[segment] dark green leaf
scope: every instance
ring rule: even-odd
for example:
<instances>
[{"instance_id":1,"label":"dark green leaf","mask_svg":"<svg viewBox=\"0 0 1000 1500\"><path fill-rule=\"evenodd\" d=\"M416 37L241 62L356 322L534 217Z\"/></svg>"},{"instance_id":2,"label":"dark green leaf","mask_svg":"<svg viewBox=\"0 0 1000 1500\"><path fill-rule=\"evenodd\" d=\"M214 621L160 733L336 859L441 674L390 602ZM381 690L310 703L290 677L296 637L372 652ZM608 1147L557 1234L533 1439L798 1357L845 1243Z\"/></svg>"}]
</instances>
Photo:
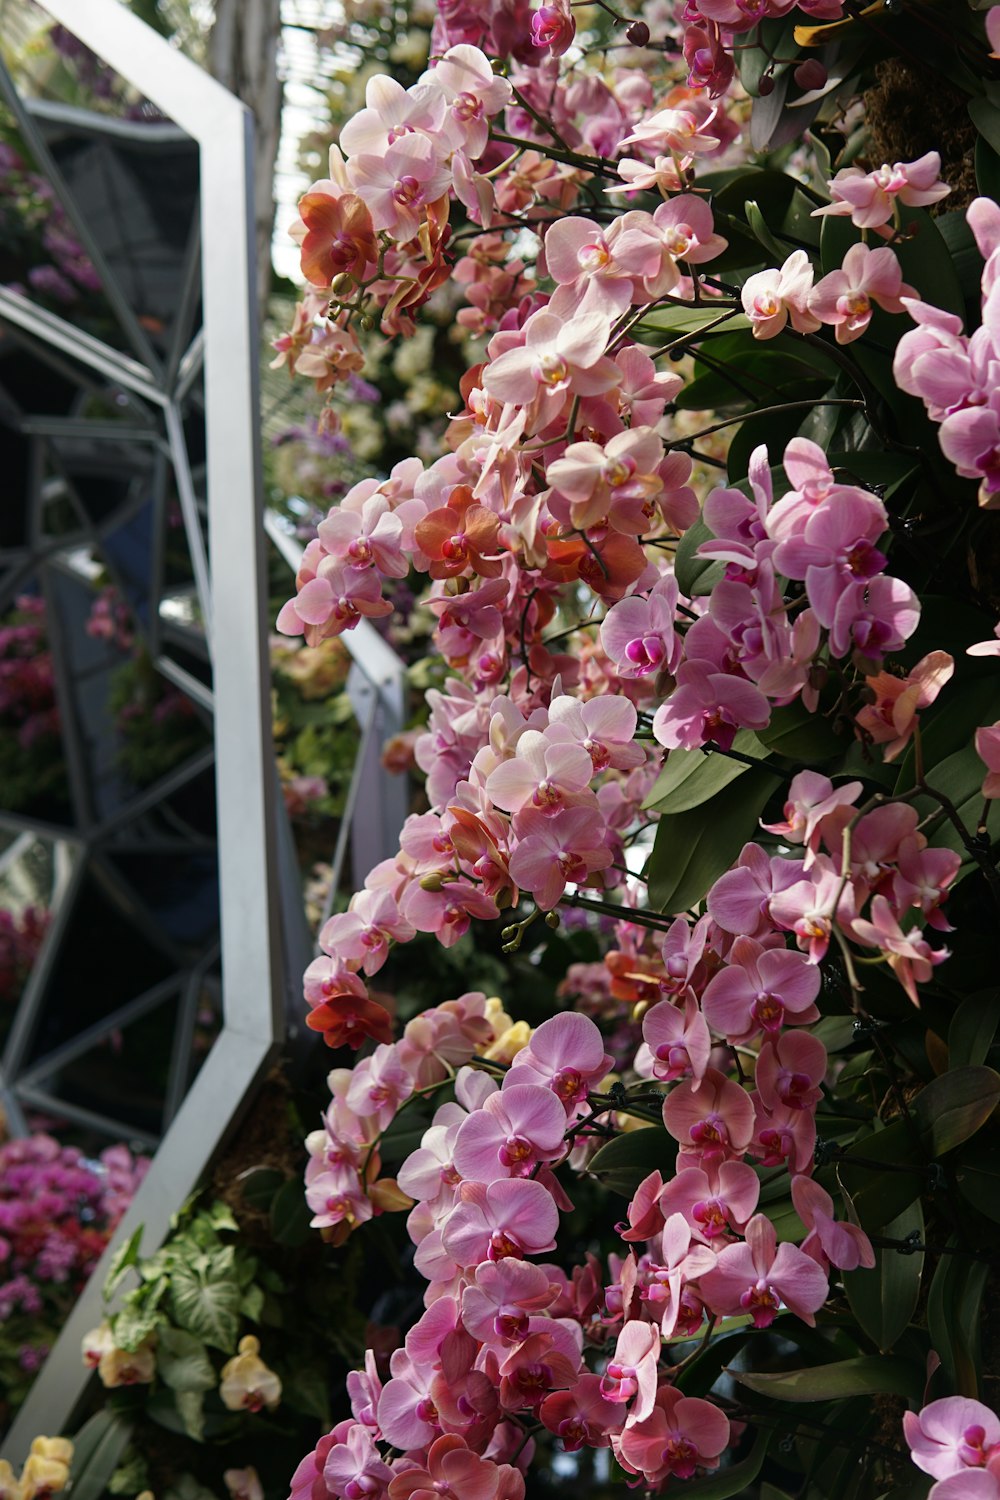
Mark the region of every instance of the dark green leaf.
<instances>
[{"instance_id":1,"label":"dark green leaf","mask_svg":"<svg viewBox=\"0 0 1000 1500\"><path fill-rule=\"evenodd\" d=\"M185 1434L196 1441L202 1441L205 1431L204 1404L204 1393L200 1390L174 1390L174 1397L178 1412L182 1422Z\"/></svg>"},{"instance_id":2,"label":"dark green leaf","mask_svg":"<svg viewBox=\"0 0 1000 1500\"><path fill-rule=\"evenodd\" d=\"M112 1474L121 1461L132 1434L132 1425L119 1413L106 1410L97 1413L87 1422L75 1439L73 1457L70 1468L74 1500L102 1500Z\"/></svg>"},{"instance_id":3,"label":"dark green leaf","mask_svg":"<svg viewBox=\"0 0 1000 1500\"><path fill-rule=\"evenodd\" d=\"M658 338L664 335L688 335L698 333L710 325L716 324L726 314L726 321L718 325L727 332L751 328L750 320L738 309L731 309L708 302L686 306L671 304L657 309L644 318L635 334L653 334Z\"/></svg>"},{"instance_id":4,"label":"dark green leaf","mask_svg":"<svg viewBox=\"0 0 1000 1500\"><path fill-rule=\"evenodd\" d=\"M144 1227L140 1225L127 1240L120 1245L112 1258L104 1284L102 1294L105 1301L109 1301L112 1297L129 1269L137 1264L139 1256L139 1250Z\"/></svg>"},{"instance_id":5,"label":"dark green leaf","mask_svg":"<svg viewBox=\"0 0 1000 1500\"><path fill-rule=\"evenodd\" d=\"M244 1317L254 1322L259 1322L263 1310L265 1298L264 1289L259 1285L253 1284L243 1289L241 1304L241 1312Z\"/></svg>"},{"instance_id":6,"label":"dark green leaf","mask_svg":"<svg viewBox=\"0 0 1000 1500\"><path fill-rule=\"evenodd\" d=\"M969 115L979 135L995 153L1000 151L1000 109L984 95L970 99L968 105Z\"/></svg>"},{"instance_id":7,"label":"dark green leaf","mask_svg":"<svg viewBox=\"0 0 1000 1500\"><path fill-rule=\"evenodd\" d=\"M291 1248L306 1244L310 1235L310 1213L305 1202L303 1185L298 1181L288 1180L278 1192L272 1203L270 1217L272 1236L278 1244Z\"/></svg>"},{"instance_id":8,"label":"dark green leaf","mask_svg":"<svg viewBox=\"0 0 1000 1500\"><path fill-rule=\"evenodd\" d=\"M250 1207L260 1212L268 1212L273 1198L286 1179L283 1173L275 1169L263 1167L257 1167L241 1175L238 1180L243 1200Z\"/></svg>"},{"instance_id":9,"label":"dark green leaf","mask_svg":"<svg viewBox=\"0 0 1000 1500\"><path fill-rule=\"evenodd\" d=\"M793 1371L757 1373L730 1372L735 1381L760 1394L788 1402L817 1402L870 1394L894 1394L919 1399L926 1377L916 1365L896 1357L861 1356L855 1358Z\"/></svg>"},{"instance_id":10,"label":"dark green leaf","mask_svg":"<svg viewBox=\"0 0 1000 1500\"><path fill-rule=\"evenodd\" d=\"M986 1066L969 1066L952 1069L928 1083L915 1098L912 1109L924 1146L932 1156L938 1157L953 1149L976 1133L991 1115L1000 1101L1000 1075Z\"/></svg>"},{"instance_id":11,"label":"dark green leaf","mask_svg":"<svg viewBox=\"0 0 1000 1500\"><path fill-rule=\"evenodd\" d=\"M955 1012L948 1033L949 1062L952 1068L984 1064L1000 1022L1000 990L991 988L966 997Z\"/></svg>"},{"instance_id":12,"label":"dark green leaf","mask_svg":"<svg viewBox=\"0 0 1000 1500\"><path fill-rule=\"evenodd\" d=\"M643 810L654 809L662 814L670 814L688 810L703 803L750 768L745 763L722 754L697 748L690 750L676 749L668 753L664 769L643 804ZM752 758L764 759L768 751L751 730L741 730L734 739L733 749Z\"/></svg>"},{"instance_id":13,"label":"dark green leaf","mask_svg":"<svg viewBox=\"0 0 1000 1500\"><path fill-rule=\"evenodd\" d=\"M980 1331L983 1297L990 1271L989 1265L960 1255L946 1253L941 1256L929 1289L927 1305L927 1324L932 1346L940 1357L948 1390L973 1399L981 1398L978 1373L980 1369ZM948 1248L958 1248L953 1237L948 1243Z\"/></svg>"},{"instance_id":14,"label":"dark green leaf","mask_svg":"<svg viewBox=\"0 0 1000 1500\"><path fill-rule=\"evenodd\" d=\"M769 725L758 732L759 739L769 750L793 760L800 760L808 764L828 760L846 748L845 741L834 733L828 720L823 716L805 708L801 701L774 710Z\"/></svg>"},{"instance_id":15,"label":"dark green leaf","mask_svg":"<svg viewBox=\"0 0 1000 1500\"><path fill-rule=\"evenodd\" d=\"M883 1353L890 1350L909 1324L918 1301L924 1258L923 1252L903 1253L893 1248L882 1247L875 1250L876 1263L873 1269L860 1268L843 1274L843 1283L853 1312L863 1330ZM922 1243L924 1236L924 1219L919 1199L895 1219L886 1224L882 1231L883 1237L902 1240L914 1232Z\"/></svg>"},{"instance_id":16,"label":"dark green leaf","mask_svg":"<svg viewBox=\"0 0 1000 1500\"><path fill-rule=\"evenodd\" d=\"M652 1125L619 1135L602 1146L590 1161L587 1171L606 1188L630 1199L639 1185L651 1172L659 1170L666 1181L672 1174L676 1157L676 1143L660 1126Z\"/></svg>"},{"instance_id":17,"label":"dark green leaf","mask_svg":"<svg viewBox=\"0 0 1000 1500\"><path fill-rule=\"evenodd\" d=\"M157 1371L167 1385L176 1391L201 1392L214 1389L219 1381L203 1340L183 1330L167 1326L160 1330L156 1349Z\"/></svg>"},{"instance_id":18,"label":"dark green leaf","mask_svg":"<svg viewBox=\"0 0 1000 1500\"><path fill-rule=\"evenodd\" d=\"M975 171L978 190L983 195L1000 201L1000 155L981 134L975 144Z\"/></svg>"},{"instance_id":19,"label":"dark green leaf","mask_svg":"<svg viewBox=\"0 0 1000 1500\"><path fill-rule=\"evenodd\" d=\"M963 1148L956 1159L955 1176L958 1190L962 1197L986 1217L996 1223L1000 1223L1000 1155L992 1138L979 1138Z\"/></svg>"},{"instance_id":20,"label":"dark green leaf","mask_svg":"<svg viewBox=\"0 0 1000 1500\"><path fill-rule=\"evenodd\" d=\"M316 1418L322 1423L324 1430L331 1425L330 1386L326 1372L321 1367L297 1368L283 1381L282 1400L283 1404Z\"/></svg>"},{"instance_id":21,"label":"dark green leaf","mask_svg":"<svg viewBox=\"0 0 1000 1500\"><path fill-rule=\"evenodd\" d=\"M851 1198L861 1224L865 1230L874 1232L901 1214L919 1195L924 1184L924 1175L919 1169L922 1164L914 1137L907 1122L899 1119L883 1129L861 1137L850 1146L838 1167L838 1178ZM863 1157L863 1162L855 1162L852 1157Z\"/></svg>"},{"instance_id":22,"label":"dark green leaf","mask_svg":"<svg viewBox=\"0 0 1000 1500\"><path fill-rule=\"evenodd\" d=\"M700 545L714 539L714 535L700 519L685 531L676 549L674 569L680 590L688 598L707 594L725 574L725 564L699 556L697 550Z\"/></svg>"},{"instance_id":23,"label":"dark green leaf","mask_svg":"<svg viewBox=\"0 0 1000 1500\"><path fill-rule=\"evenodd\" d=\"M380 1146L380 1156L384 1166L394 1166L403 1162L411 1153L419 1148L424 1134L430 1125L431 1121L430 1115L417 1109L408 1109L391 1122L383 1136ZM301 1198L301 1187L298 1192Z\"/></svg>"},{"instance_id":24,"label":"dark green leaf","mask_svg":"<svg viewBox=\"0 0 1000 1500\"><path fill-rule=\"evenodd\" d=\"M744 843L755 834L760 813L771 794L781 785L781 778L755 766L736 782L724 787L707 803L684 812L660 818L648 870L650 904L660 912L679 913L696 905L719 876L732 865Z\"/></svg>"}]
</instances>

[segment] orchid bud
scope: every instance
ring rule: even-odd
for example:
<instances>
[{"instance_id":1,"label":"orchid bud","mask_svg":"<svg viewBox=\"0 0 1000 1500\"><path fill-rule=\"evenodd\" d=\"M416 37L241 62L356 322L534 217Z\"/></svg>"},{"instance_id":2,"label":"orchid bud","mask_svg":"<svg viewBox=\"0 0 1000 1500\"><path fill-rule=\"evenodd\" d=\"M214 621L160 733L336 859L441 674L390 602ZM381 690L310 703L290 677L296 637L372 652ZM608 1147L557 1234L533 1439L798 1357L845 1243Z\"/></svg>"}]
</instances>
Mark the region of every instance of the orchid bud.
<instances>
[{"instance_id":1,"label":"orchid bud","mask_svg":"<svg viewBox=\"0 0 1000 1500\"><path fill-rule=\"evenodd\" d=\"M631 23L626 30L626 39L634 46L641 48L648 45L650 38L650 33L648 25L640 19Z\"/></svg>"},{"instance_id":2,"label":"orchid bud","mask_svg":"<svg viewBox=\"0 0 1000 1500\"><path fill-rule=\"evenodd\" d=\"M803 91L808 91L823 88L828 80L828 72L824 65L817 58L809 58L797 66L794 71L793 76L796 83Z\"/></svg>"},{"instance_id":3,"label":"orchid bud","mask_svg":"<svg viewBox=\"0 0 1000 1500\"><path fill-rule=\"evenodd\" d=\"M766 97L773 92L775 85L775 81L772 74L766 73L761 76L758 85L758 93L760 97Z\"/></svg>"}]
</instances>

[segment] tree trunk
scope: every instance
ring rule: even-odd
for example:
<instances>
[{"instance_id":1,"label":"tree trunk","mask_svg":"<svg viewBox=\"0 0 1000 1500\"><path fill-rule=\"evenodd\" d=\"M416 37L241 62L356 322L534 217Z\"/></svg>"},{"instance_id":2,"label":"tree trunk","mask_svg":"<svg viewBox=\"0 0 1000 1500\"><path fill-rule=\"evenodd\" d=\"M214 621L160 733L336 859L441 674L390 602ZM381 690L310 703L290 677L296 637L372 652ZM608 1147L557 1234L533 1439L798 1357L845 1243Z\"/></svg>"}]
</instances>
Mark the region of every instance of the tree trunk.
<instances>
[{"instance_id":1,"label":"tree trunk","mask_svg":"<svg viewBox=\"0 0 1000 1500\"><path fill-rule=\"evenodd\" d=\"M279 0L215 0L215 18L209 42L209 69L214 76L250 107L255 120L256 142L254 180L258 305L261 318L265 315L271 280L271 241L274 217L273 181L280 137L283 85L276 66L281 25Z\"/></svg>"}]
</instances>

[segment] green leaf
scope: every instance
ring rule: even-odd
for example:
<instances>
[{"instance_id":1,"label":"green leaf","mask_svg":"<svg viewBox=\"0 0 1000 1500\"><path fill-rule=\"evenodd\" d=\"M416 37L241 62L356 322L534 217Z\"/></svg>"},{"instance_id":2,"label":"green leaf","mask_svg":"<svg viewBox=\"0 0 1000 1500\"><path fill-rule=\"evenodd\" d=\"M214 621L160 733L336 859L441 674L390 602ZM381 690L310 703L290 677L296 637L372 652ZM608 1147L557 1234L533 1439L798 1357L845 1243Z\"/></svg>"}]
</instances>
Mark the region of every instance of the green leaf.
<instances>
[{"instance_id":1,"label":"green leaf","mask_svg":"<svg viewBox=\"0 0 1000 1500\"><path fill-rule=\"evenodd\" d=\"M111 1477L121 1461L132 1435L132 1425L118 1412L103 1410L95 1414L84 1426L74 1441L74 1452L70 1468L73 1500L102 1500Z\"/></svg>"},{"instance_id":2,"label":"green leaf","mask_svg":"<svg viewBox=\"0 0 1000 1500\"><path fill-rule=\"evenodd\" d=\"M239 1226L229 1206L220 1200L216 1200L205 1212L205 1216L213 1229L218 1232L225 1231L238 1232Z\"/></svg>"},{"instance_id":3,"label":"green leaf","mask_svg":"<svg viewBox=\"0 0 1000 1500\"><path fill-rule=\"evenodd\" d=\"M663 814L677 813L698 806L749 769L745 762L733 759L722 753L698 748L692 750L676 749L668 753L664 768L643 804L643 810L654 809ZM733 749L747 756L763 759L768 752L752 730L741 730L734 739Z\"/></svg>"},{"instance_id":4,"label":"green leaf","mask_svg":"<svg viewBox=\"0 0 1000 1500\"><path fill-rule=\"evenodd\" d=\"M927 1304L927 1325L932 1347L941 1359L948 1390L973 1399L979 1399L980 1337L983 1298L990 1272L989 1264L946 1252L941 1256L929 1289ZM957 1248L956 1239L952 1236L946 1248Z\"/></svg>"},{"instance_id":5,"label":"green leaf","mask_svg":"<svg viewBox=\"0 0 1000 1500\"><path fill-rule=\"evenodd\" d=\"M265 1297L264 1290L260 1285L252 1284L243 1290L241 1305L241 1312L244 1317L253 1322L259 1322L263 1310Z\"/></svg>"},{"instance_id":6,"label":"green leaf","mask_svg":"<svg viewBox=\"0 0 1000 1500\"><path fill-rule=\"evenodd\" d=\"M899 1119L883 1129L861 1137L849 1146L837 1169L838 1179L852 1200L861 1225L867 1231L873 1232L901 1214L920 1194L924 1184L921 1159L908 1122ZM852 1161L853 1156L865 1158L862 1162Z\"/></svg>"},{"instance_id":7,"label":"green leaf","mask_svg":"<svg viewBox=\"0 0 1000 1500\"><path fill-rule=\"evenodd\" d=\"M204 1412L204 1393L199 1390L178 1390L174 1392L177 1409L183 1424L186 1435L197 1441L201 1441L204 1436L205 1427Z\"/></svg>"},{"instance_id":8,"label":"green leaf","mask_svg":"<svg viewBox=\"0 0 1000 1500\"><path fill-rule=\"evenodd\" d=\"M1000 152L1000 109L985 95L970 98L968 105L969 115L979 135L994 152Z\"/></svg>"},{"instance_id":9,"label":"green leaf","mask_svg":"<svg viewBox=\"0 0 1000 1500\"><path fill-rule=\"evenodd\" d=\"M310 1214L306 1204L302 1184L295 1180L288 1180L276 1195L272 1204L270 1218L272 1236L277 1243L289 1248L296 1248L306 1243L310 1236Z\"/></svg>"},{"instance_id":10,"label":"green leaf","mask_svg":"<svg viewBox=\"0 0 1000 1500\"><path fill-rule=\"evenodd\" d=\"M869 1394L893 1394L918 1399L923 1389L925 1377L922 1371L911 1362L896 1357L862 1356L855 1358L797 1370L766 1373L747 1373L731 1370L732 1379L758 1393L779 1400L801 1403L834 1400Z\"/></svg>"},{"instance_id":11,"label":"green leaf","mask_svg":"<svg viewBox=\"0 0 1000 1500\"><path fill-rule=\"evenodd\" d=\"M250 1207L262 1212L268 1212L275 1195L286 1179L284 1173L272 1168L256 1167L240 1175L237 1179L244 1202Z\"/></svg>"},{"instance_id":12,"label":"green leaf","mask_svg":"<svg viewBox=\"0 0 1000 1500\"><path fill-rule=\"evenodd\" d=\"M687 335L698 333L710 325L715 324L726 313L732 313L719 328L727 332L751 328L750 320L738 310L719 306L711 301L685 306L673 304L662 307L645 317L634 333L638 335L644 332L655 334L658 338L664 334Z\"/></svg>"},{"instance_id":13,"label":"green leaf","mask_svg":"<svg viewBox=\"0 0 1000 1500\"><path fill-rule=\"evenodd\" d=\"M949 1063L952 1068L984 1063L991 1047L1000 1021L1000 990L990 988L968 996L961 1002L952 1019L948 1034Z\"/></svg>"},{"instance_id":14,"label":"green leaf","mask_svg":"<svg viewBox=\"0 0 1000 1500\"><path fill-rule=\"evenodd\" d=\"M883 1247L875 1250L876 1265L871 1269L860 1268L843 1274L843 1282L851 1308L861 1327L883 1353L888 1352L907 1328L918 1302L924 1259L923 1252L903 1253L896 1249ZM882 1231L884 1237L903 1240L914 1231L923 1241L924 1221L919 1199L901 1215L887 1224Z\"/></svg>"},{"instance_id":15,"label":"green leaf","mask_svg":"<svg viewBox=\"0 0 1000 1500\"><path fill-rule=\"evenodd\" d=\"M202 1340L183 1330L167 1326L161 1329L156 1349L157 1371L167 1385L177 1392L202 1392L216 1388L218 1377Z\"/></svg>"},{"instance_id":16,"label":"green leaf","mask_svg":"<svg viewBox=\"0 0 1000 1500\"><path fill-rule=\"evenodd\" d=\"M236 1281L230 1276L213 1276L211 1265L205 1266L195 1261L187 1264L178 1264L172 1276L170 1296L174 1316L183 1329L229 1354L234 1351L239 1334L241 1293Z\"/></svg>"},{"instance_id":17,"label":"green leaf","mask_svg":"<svg viewBox=\"0 0 1000 1500\"><path fill-rule=\"evenodd\" d=\"M714 535L700 518L685 531L678 544L675 555L674 570L681 592L689 598L707 594L724 575L726 565L722 562L699 556L697 550L700 545L714 539Z\"/></svg>"},{"instance_id":18,"label":"green leaf","mask_svg":"<svg viewBox=\"0 0 1000 1500\"><path fill-rule=\"evenodd\" d=\"M105 1301L110 1301L129 1269L137 1264L139 1257L139 1250L144 1227L140 1225L126 1241L119 1246L112 1258L104 1284L102 1294Z\"/></svg>"},{"instance_id":19,"label":"green leaf","mask_svg":"<svg viewBox=\"0 0 1000 1500\"><path fill-rule=\"evenodd\" d=\"M963 1148L956 1159L954 1171L958 1190L962 1197L982 1214L993 1222L1000 1223L1000 1157L993 1139L979 1138Z\"/></svg>"},{"instance_id":20,"label":"green leaf","mask_svg":"<svg viewBox=\"0 0 1000 1500\"><path fill-rule=\"evenodd\" d=\"M677 1494L691 1500L730 1500L747 1492L748 1488L760 1473L772 1435L772 1431L763 1429L759 1432L749 1455L740 1462L700 1479L685 1481L678 1487Z\"/></svg>"},{"instance_id":21,"label":"green leaf","mask_svg":"<svg viewBox=\"0 0 1000 1500\"><path fill-rule=\"evenodd\" d=\"M296 1367L293 1374L283 1381L282 1403L320 1421L325 1429L331 1425L330 1386L326 1371L321 1367Z\"/></svg>"},{"instance_id":22,"label":"green leaf","mask_svg":"<svg viewBox=\"0 0 1000 1500\"><path fill-rule=\"evenodd\" d=\"M392 1120L382 1137L379 1152L383 1166L394 1166L401 1163L414 1151L420 1148L423 1136L431 1123L431 1114L418 1109L409 1108Z\"/></svg>"},{"instance_id":23,"label":"green leaf","mask_svg":"<svg viewBox=\"0 0 1000 1500\"><path fill-rule=\"evenodd\" d=\"M758 732L758 737L766 748L789 759L803 761L808 764L828 760L845 750L845 741L834 733L828 720L822 715L807 709L800 700L773 711L769 725Z\"/></svg>"},{"instance_id":24,"label":"green leaf","mask_svg":"<svg viewBox=\"0 0 1000 1500\"><path fill-rule=\"evenodd\" d=\"M975 144L975 171L977 186L980 194L1000 201L1000 155L981 134Z\"/></svg>"},{"instance_id":25,"label":"green leaf","mask_svg":"<svg viewBox=\"0 0 1000 1500\"><path fill-rule=\"evenodd\" d=\"M703 898L712 883L732 865L744 843L755 834L760 812L774 791L781 785L781 777L754 766L740 779L721 789L709 802L683 812L660 818L648 867L649 903L659 912L678 913L691 908Z\"/></svg>"},{"instance_id":26,"label":"green leaf","mask_svg":"<svg viewBox=\"0 0 1000 1500\"><path fill-rule=\"evenodd\" d=\"M672 1175L677 1151L676 1143L660 1126L651 1126L626 1132L609 1141L596 1152L587 1168L587 1173L596 1179L606 1188L630 1199L639 1185L651 1172L659 1170L666 1181Z\"/></svg>"},{"instance_id":27,"label":"green leaf","mask_svg":"<svg viewBox=\"0 0 1000 1500\"><path fill-rule=\"evenodd\" d=\"M934 1079L921 1090L911 1106L923 1144L934 1158L943 1155L974 1135L992 1114L1000 1100L1000 1075L986 1066L969 1066L953 1069Z\"/></svg>"},{"instance_id":28,"label":"green leaf","mask_svg":"<svg viewBox=\"0 0 1000 1500\"><path fill-rule=\"evenodd\" d=\"M137 1350L146 1338L150 1336L164 1320L162 1313L146 1299L134 1294L110 1320L116 1345L130 1352Z\"/></svg>"}]
</instances>

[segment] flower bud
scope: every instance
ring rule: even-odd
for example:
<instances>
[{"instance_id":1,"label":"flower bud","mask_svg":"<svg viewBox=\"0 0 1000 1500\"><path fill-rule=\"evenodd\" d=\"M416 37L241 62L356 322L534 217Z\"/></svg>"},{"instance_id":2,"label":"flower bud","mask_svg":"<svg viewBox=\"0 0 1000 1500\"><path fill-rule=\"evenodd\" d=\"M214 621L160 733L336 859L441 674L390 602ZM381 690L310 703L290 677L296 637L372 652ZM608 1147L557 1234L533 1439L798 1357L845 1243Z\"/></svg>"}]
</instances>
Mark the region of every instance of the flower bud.
<instances>
[{"instance_id":1,"label":"flower bud","mask_svg":"<svg viewBox=\"0 0 1000 1500\"><path fill-rule=\"evenodd\" d=\"M444 877L442 872L433 872L426 875L419 880L420 888L426 891L434 893L438 893L443 889Z\"/></svg>"},{"instance_id":2,"label":"flower bud","mask_svg":"<svg viewBox=\"0 0 1000 1500\"><path fill-rule=\"evenodd\" d=\"M809 58L797 66L794 71L793 76L796 83L803 91L810 91L824 87L828 78L827 68L816 58Z\"/></svg>"},{"instance_id":3,"label":"flower bud","mask_svg":"<svg viewBox=\"0 0 1000 1500\"><path fill-rule=\"evenodd\" d=\"M761 76L758 85L758 93L760 97L766 97L773 92L775 85L773 75L766 73Z\"/></svg>"},{"instance_id":4,"label":"flower bud","mask_svg":"<svg viewBox=\"0 0 1000 1500\"><path fill-rule=\"evenodd\" d=\"M650 38L650 33L648 25L640 19L631 23L626 30L626 39L634 46L642 48L648 45Z\"/></svg>"}]
</instances>

